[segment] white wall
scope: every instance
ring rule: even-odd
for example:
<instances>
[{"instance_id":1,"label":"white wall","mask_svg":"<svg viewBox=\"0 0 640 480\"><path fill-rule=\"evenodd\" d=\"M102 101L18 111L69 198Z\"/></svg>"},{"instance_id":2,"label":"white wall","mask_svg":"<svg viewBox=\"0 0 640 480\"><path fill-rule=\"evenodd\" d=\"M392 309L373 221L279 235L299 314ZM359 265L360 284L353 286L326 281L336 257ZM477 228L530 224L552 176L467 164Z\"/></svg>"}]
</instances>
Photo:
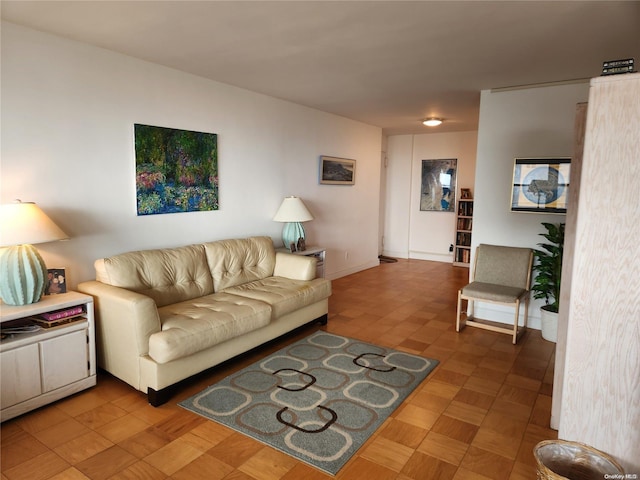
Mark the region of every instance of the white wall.
<instances>
[{"instance_id":1,"label":"white wall","mask_svg":"<svg viewBox=\"0 0 640 480\"><path fill-rule=\"evenodd\" d=\"M71 241L37 246L49 267L67 267L70 286L94 276L93 261L97 258L135 249L175 246L212 240L253 235L269 235L278 243L282 225L271 220L285 195L300 195L316 219L306 224L308 243L327 247L326 275L333 278L377 264L378 247L381 129L174 70L2 21L2 171L0 200L5 203L17 198L35 202L71 236ZM145 216L136 216L133 123L217 133L219 151L220 207L218 211ZM357 159L356 186L318 185L318 164L320 154Z\"/></svg>"},{"instance_id":2,"label":"white wall","mask_svg":"<svg viewBox=\"0 0 640 480\"><path fill-rule=\"evenodd\" d=\"M481 98L475 183L474 224L472 239L472 252L479 243L538 248L536 244L544 240L539 234L544 231L541 222L557 223L566 221L564 215L525 213L511 213L510 208L514 161L516 157L572 157L576 104L587 100L589 83L580 83L494 92L482 91ZM482 304L476 312L479 317L486 317L507 323L513 322L512 311ZM530 310L530 327L540 328L539 309L543 302L533 299Z\"/></svg>"},{"instance_id":3,"label":"white wall","mask_svg":"<svg viewBox=\"0 0 640 480\"><path fill-rule=\"evenodd\" d=\"M470 188L473 192L476 156L477 132L458 132L452 133L390 136L388 140L388 159L386 191L387 208L385 217L384 254L389 256L449 262L453 262L453 254L448 250L455 238L455 212L434 212L420 211L420 197L422 160L456 158L458 162L456 196L459 196L460 188Z\"/></svg>"}]
</instances>

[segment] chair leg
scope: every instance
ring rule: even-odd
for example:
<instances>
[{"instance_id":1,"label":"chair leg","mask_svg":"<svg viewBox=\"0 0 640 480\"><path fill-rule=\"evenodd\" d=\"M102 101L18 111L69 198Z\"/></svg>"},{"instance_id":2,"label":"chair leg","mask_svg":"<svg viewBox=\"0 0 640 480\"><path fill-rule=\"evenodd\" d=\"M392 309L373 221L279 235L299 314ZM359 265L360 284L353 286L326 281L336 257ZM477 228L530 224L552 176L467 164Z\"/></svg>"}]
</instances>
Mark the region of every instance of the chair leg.
<instances>
[{"instance_id":1,"label":"chair leg","mask_svg":"<svg viewBox=\"0 0 640 480\"><path fill-rule=\"evenodd\" d=\"M460 332L461 328L461 311L462 297L461 299L462 292L460 289L458 292L457 310L456 325L456 332ZM462 325L462 328L464 328L464 325Z\"/></svg>"},{"instance_id":2,"label":"chair leg","mask_svg":"<svg viewBox=\"0 0 640 480\"><path fill-rule=\"evenodd\" d=\"M519 298L516 302L515 306L514 323L512 339L512 343L515 345L517 343L517 339L519 319L519 312L520 302Z\"/></svg>"}]
</instances>

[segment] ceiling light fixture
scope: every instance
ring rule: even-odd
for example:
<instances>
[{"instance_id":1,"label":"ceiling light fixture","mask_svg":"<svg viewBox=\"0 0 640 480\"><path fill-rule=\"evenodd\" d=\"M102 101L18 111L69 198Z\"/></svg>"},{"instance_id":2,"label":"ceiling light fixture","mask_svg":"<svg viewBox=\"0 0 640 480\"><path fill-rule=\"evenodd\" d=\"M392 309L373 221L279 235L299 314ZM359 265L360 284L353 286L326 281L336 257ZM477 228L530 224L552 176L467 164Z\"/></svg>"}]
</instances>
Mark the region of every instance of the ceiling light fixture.
<instances>
[{"instance_id":1,"label":"ceiling light fixture","mask_svg":"<svg viewBox=\"0 0 640 480\"><path fill-rule=\"evenodd\" d=\"M443 123L443 119L440 118L430 117L422 121L422 123L426 126L433 127L441 125Z\"/></svg>"}]
</instances>

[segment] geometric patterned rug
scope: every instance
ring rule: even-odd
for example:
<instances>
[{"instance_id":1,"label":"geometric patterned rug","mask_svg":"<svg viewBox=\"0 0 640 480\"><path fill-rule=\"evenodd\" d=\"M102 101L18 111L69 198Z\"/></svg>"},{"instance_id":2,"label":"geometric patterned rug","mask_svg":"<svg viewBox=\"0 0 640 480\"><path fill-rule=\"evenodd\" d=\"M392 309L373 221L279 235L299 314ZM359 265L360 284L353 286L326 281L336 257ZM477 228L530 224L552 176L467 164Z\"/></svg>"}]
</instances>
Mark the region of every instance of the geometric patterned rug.
<instances>
[{"instance_id":1,"label":"geometric patterned rug","mask_svg":"<svg viewBox=\"0 0 640 480\"><path fill-rule=\"evenodd\" d=\"M243 433L334 476L368 438L437 365L439 361L319 331L274 353L246 368L237 372L179 404L189 410Z\"/></svg>"}]
</instances>

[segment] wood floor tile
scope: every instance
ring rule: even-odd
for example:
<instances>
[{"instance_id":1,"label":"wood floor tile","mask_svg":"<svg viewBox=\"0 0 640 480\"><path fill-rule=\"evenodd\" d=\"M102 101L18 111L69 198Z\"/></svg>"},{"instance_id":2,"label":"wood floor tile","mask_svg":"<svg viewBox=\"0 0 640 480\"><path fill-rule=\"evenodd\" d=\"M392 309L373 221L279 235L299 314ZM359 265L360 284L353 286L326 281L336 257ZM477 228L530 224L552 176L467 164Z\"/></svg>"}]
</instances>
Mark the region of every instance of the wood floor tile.
<instances>
[{"instance_id":1,"label":"wood floor tile","mask_svg":"<svg viewBox=\"0 0 640 480\"><path fill-rule=\"evenodd\" d=\"M454 400L448 405L448 406L444 413L447 417L451 417L458 420L477 426L481 425L488 411L488 410L472 405Z\"/></svg>"},{"instance_id":2,"label":"wood floor tile","mask_svg":"<svg viewBox=\"0 0 640 480\"><path fill-rule=\"evenodd\" d=\"M491 480L490 478L475 472L468 470L464 467L460 467L457 471L455 477L454 475L453 480ZM532 477L532 479L534 478L536 477Z\"/></svg>"},{"instance_id":3,"label":"wood floor tile","mask_svg":"<svg viewBox=\"0 0 640 480\"><path fill-rule=\"evenodd\" d=\"M2 470L9 469L34 458L49 451L48 447L33 436L23 431L18 434L13 435L12 441L2 445L1 460Z\"/></svg>"},{"instance_id":4,"label":"wood floor tile","mask_svg":"<svg viewBox=\"0 0 640 480\"><path fill-rule=\"evenodd\" d=\"M439 459L456 466L460 464L469 446L468 443L462 442L441 434L431 431L416 450L427 455L434 458Z\"/></svg>"},{"instance_id":5,"label":"wood floor tile","mask_svg":"<svg viewBox=\"0 0 640 480\"><path fill-rule=\"evenodd\" d=\"M90 428L77 421L77 420L71 417L66 417L67 420L40 431L33 434L37 439L49 448L54 448L85 434L90 433Z\"/></svg>"},{"instance_id":6,"label":"wood floor tile","mask_svg":"<svg viewBox=\"0 0 640 480\"><path fill-rule=\"evenodd\" d=\"M114 443L118 443L126 439L143 431L149 427L147 423L130 414L126 414L96 429L98 433Z\"/></svg>"},{"instance_id":7,"label":"wood floor tile","mask_svg":"<svg viewBox=\"0 0 640 480\"><path fill-rule=\"evenodd\" d=\"M263 447L260 451L241 465L238 469L243 472L258 480L278 480L294 467L297 462L294 458L270 447Z\"/></svg>"},{"instance_id":8,"label":"wood floor tile","mask_svg":"<svg viewBox=\"0 0 640 480\"><path fill-rule=\"evenodd\" d=\"M35 457L34 457L11 468L6 468L4 464L2 465L3 473L9 480L45 480L65 470L70 467L69 463L56 454L52 451L47 451Z\"/></svg>"},{"instance_id":9,"label":"wood floor tile","mask_svg":"<svg viewBox=\"0 0 640 480\"><path fill-rule=\"evenodd\" d=\"M334 478L347 480L356 479L395 480L397 475L397 472L361 457L357 457L354 461L350 462Z\"/></svg>"},{"instance_id":10,"label":"wood floor tile","mask_svg":"<svg viewBox=\"0 0 640 480\"><path fill-rule=\"evenodd\" d=\"M403 468L414 452L415 450L399 443L392 441L380 436L373 440L360 454L362 457L388 468L395 471L400 472Z\"/></svg>"},{"instance_id":11,"label":"wood floor tile","mask_svg":"<svg viewBox=\"0 0 640 480\"><path fill-rule=\"evenodd\" d=\"M508 478L513 466L513 461L505 457L473 446L470 446L461 464L461 466L468 470L495 480L501 480Z\"/></svg>"},{"instance_id":12,"label":"wood floor tile","mask_svg":"<svg viewBox=\"0 0 640 480\"><path fill-rule=\"evenodd\" d=\"M207 454L200 456L172 475L172 479L177 480L221 480L234 471L234 468L226 464L218 459Z\"/></svg>"},{"instance_id":13,"label":"wood floor tile","mask_svg":"<svg viewBox=\"0 0 640 480\"><path fill-rule=\"evenodd\" d=\"M117 443L138 458L141 459L153 453L168 444L169 440L163 436L156 435L151 428L150 428Z\"/></svg>"},{"instance_id":14,"label":"wood floor tile","mask_svg":"<svg viewBox=\"0 0 640 480\"><path fill-rule=\"evenodd\" d=\"M457 469L457 466L416 451L405 467L402 472L405 476L412 479L449 480L453 477Z\"/></svg>"},{"instance_id":15,"label":"wood floor tile","mask_svg":"<svg viewBox=\"0 0 640 480\"><path fill-rule=\"evenodd\" d=\"M472 390L462 388L457 393L453 400L459 402L468 404L483 409L488 410L491 406L495 400L495 396L486 394Z\"/></svg>"},{"instance_id":16,"label":"wood floor tile","mask_svg":"<svg viewBox=\"0 0 640 480\"><path fill-rule=\"evenodd\" d=\"M139 460L108 478L111 480L138 480L142 479L147 480L163 480L167 478L165 474L159 470L153 467L149 464Z\"/></svg>"},{"instance_id":17,"label":"wood floor tile","mask_svg":"<svg viewBox=\"0 0 640 480\"><path fill-rule=\"evenodd\" d=\"M78 463L111 447L114 444L94 431L89 432L54 448L54 451L65 460L72 465L76 465Z\"/></svg>"},{"instance_id":18,"label":"wood floor tile","mask_svg":"<svg viewBox=\"0 0 640 480\"><path fill-rule=\"evenodd\" d=\"M49 478L49 480L88 480L91 479L74 467L71 467Z\"/></svg>"},{"instance_id":19,"label":"wood floor tile","mask_svg":"<svg viewBox=\"0 0 640 480\"><path fill-rule=\"evenodd\" d=\"M397 419L392 418L385 426L381 428L380 435L381 436L387 439L415 449L420 444L427 434L428 430Z\"/></svg>"},{"instance_id":20,"label":"wood floor tile","mask_svg":"<svg viewBox=\"0 0 640 480\"><path fill-rule=\"evenodd\" d=\"M426 409L409 404L401 408L400 412L395 417L396 419L416 426L419 428L429 430L437 420L439 416L438 414Z\"/></svg>"},{"instance_id":21,"label":"wood floor tile","mask_svg":"<svg viewBox=\"0 0 640 480\"><path fill-rule=\"evenodd\" d=\"M180 438L178 438L143 459L143 460L167 475L172 475L203 454L203 452L194 447Z\"/></svg>"},{"instance_id":22,"label":"wood floor tile","mask_svg":"<svg viewBox=\"0 0 640 480\"><path fill-rule=\"evenodd\" d=\"M329 324L320 329L440 360L438 367L383 424L335 477L228 428L180 408L177 403L249 364L321 328L314 324L226 364L206 372L181 387L172 400L157 408L148 405L147 396L107 373L99 370L97 386L3 423L0 432L1 457L0 480L179 480L204 478L214 480L354 480L429 480L441 478L460 480L520 480L535 478L534 446L541 440L557 438L557 431L549 429L555 345L542 339L539 331L529 330L514 347L508 336L479 329L455 332L456 290L468 282L468 270L437 262L400 259L397 263L386 264L331 281L333 294L329 301Z\"/></svg>"},{"instance_id":23,"label":"wood floor tile","mask_svg":"<svg viewBox=\"0 0 640 480\"><path fill-rule=\"evenodd\" d=\"M75 465L77 469L89 478L100 480L105 480L120 471L137 462L137 458L124 450L119 445L115 445Z\"/></svg>"},{"instance_id":24,"label":"wood floor tile","mask_svg":"<svg viewBox=\"0 0 640 480\"><path fill-rule=\"evenodd\" d=\"M254 440L239 433L234 433L224 441L215 446L207 452L215 457L232 466L237 468L250 458L261 450L263 446Z\"/></svg>"},{"instance_id":25,"label":"wood floor tile","mask_svg":"<svg viewBox=\"0 0 640 480\"><path fill-rule=\"evenodd\" d=\"M479 426L462 421L448 416L445 414L440 416L433 426L432 431L467 444L471 443L478 431Z\"/></svg>"},{"instance_id":26,"label":"wood floor tile","mask_svg":"<svg viewBox=\"0 0 640 480\"><path fill-rule=\"evenodd\" d=\"M52 427L70 419L71 417L66 413L52 405L52 408L38 409L30 414L19 417L12 422L25 431L33 434Z\"/></svg>"},{"instance_id":27,"label":"wood floor tile","mask_svg":"<svg viewBox=\"0 0 640 480\"><path fill-rule=\"evenodd\" d=\"M319 470L306 464L298 462L294 467L281 478L281 480L329 480L335 478L334 476L330 475ZM224 480L228 480L228 476L227 478Z\"/></svg>"}]
</instances>

